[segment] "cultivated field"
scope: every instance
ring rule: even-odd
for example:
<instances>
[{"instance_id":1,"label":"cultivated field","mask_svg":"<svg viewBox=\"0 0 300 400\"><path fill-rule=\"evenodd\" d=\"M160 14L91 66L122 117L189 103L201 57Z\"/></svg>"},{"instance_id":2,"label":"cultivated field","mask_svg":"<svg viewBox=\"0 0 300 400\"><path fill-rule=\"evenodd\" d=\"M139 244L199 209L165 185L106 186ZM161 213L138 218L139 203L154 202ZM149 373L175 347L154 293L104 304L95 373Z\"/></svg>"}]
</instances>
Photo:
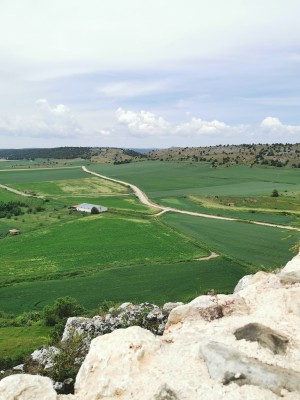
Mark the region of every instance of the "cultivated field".
<instances>
[{"instance_id":1,"label":"cultivated field","mask_svg":"<svg viewBox=\"0 0 300 400\"><path fill-rule=\"evenodd\" d=\"M0 231L13 228L22 229L19 237L7 237L1 240L0 288L0 309L17 313L24 310L39 309L59 296L73 295L87 307L94 307L104 299L124 301L128 300L161 302L169 300L181 300L202 293L213 287L220 291L231 291L240 277L260 269L276 269L292 257L291 247L300 239L297 232L239 222L213 220L197 217L168 213L158 218L153 218L155 210L140 204L137 198L124 186L88 175L79 168L63 168L50 170L5 171L0 173L0 183L25 191L33 192L42 198L30 197L21 199L29 203L22 216L0 219ZM89 167L95 171L133 183L141 187L154 201L182 209L283 224L297 224L298 191L300 187L297 171L246 167L242 166L214 170L207 165L196 165L152 161L113 166L108 164ZM68 206L82 202L91 202L109 207L109 213L93 216L69 211ZM4 202L22 197L1 189L0 198ZM194 261L199 257L207 255L215 250L221 257L207 261ZM270 198L270 192L275 188L279 190L280 198ZM225 206L228 201L235 203L235 207ZM289 207L290 212L285 212L285 207Z\"/></svg>"}]
</instances>

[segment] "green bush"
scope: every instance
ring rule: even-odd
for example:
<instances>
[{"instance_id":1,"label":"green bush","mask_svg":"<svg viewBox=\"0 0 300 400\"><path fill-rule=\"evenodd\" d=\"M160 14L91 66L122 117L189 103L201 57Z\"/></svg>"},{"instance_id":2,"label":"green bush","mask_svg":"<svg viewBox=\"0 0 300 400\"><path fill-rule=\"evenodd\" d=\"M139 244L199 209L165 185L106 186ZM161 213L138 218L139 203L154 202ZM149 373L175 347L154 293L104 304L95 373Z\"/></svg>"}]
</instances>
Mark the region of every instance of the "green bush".
<instances>
[{"instance_id":1,"label":"green bush","mask_svg":"<svg viewBox=\"0 0 300 400\"><path fill-rule=\"evenodd\" d=\"M80 315L84 312L84 307L77 302L74 298L68 296L66 297L62 297L57 299L51 307L51 305L45 306L43 310L43 314L46 326L53 326L65 320L69 317Z\"/></svg>"}]
</instances>

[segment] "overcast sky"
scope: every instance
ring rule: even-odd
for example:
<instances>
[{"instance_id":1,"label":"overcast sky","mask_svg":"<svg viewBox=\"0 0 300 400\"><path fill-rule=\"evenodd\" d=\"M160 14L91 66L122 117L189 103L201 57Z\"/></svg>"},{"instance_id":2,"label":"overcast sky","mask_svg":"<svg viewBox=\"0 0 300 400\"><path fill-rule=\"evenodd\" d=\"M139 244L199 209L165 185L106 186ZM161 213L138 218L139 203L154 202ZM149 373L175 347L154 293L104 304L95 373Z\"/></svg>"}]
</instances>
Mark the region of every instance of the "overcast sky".
<instances>
[{"instance_id":1,"label":"overcast sky","mask_svg":"<svg viewBox=\"0 0 300 400\"><path fill-rule=\"evenodd\" d=\"M196 146L231 143L276 142L300 142L300 0L69 0L0 0L0 148L72 146L161 147L178 146Z\"/></svg>"}]
</instances>

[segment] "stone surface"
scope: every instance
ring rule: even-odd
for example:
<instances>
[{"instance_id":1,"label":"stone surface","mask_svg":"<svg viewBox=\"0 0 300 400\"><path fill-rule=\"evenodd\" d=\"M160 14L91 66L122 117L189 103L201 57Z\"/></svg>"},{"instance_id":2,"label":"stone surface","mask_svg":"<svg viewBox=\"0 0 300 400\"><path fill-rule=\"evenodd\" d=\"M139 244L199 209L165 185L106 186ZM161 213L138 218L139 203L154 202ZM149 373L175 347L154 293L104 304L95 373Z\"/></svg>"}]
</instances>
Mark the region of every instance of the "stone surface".
<instances>
[{"instance_id":1,"label":"stone surface","mask_svg":"<svg viewBox=\"0 0 300 400\"><path fill-rule=\"evenodd\" d=\"M60 350L56 347L54 346L50 346L48 347L44 346L40 349L34 351L31 355L31 359L33 362L38 364L46 369L51 368L53 365L53 357L57 354L58 354Z\"/></svg>"},{"instance_id":2,"label":"stone surface","mask_svg":"<svg viewBox=\"0 0 300 400\"><path fill-rule=\"evenodd\" d=\"M300 393L300 372L293 371L292 369L285 369L281 367L265 364L253 358L248 357L244 354L228 346L212 341L200 346L200 353L206 362L211 378L220 381L226 385L233 382L239 385L254 385L268 389L280 396L284 388L288 391L296 391Z\"/></svg>"},{"instance_id":3,"label":"stone surface","mask_svg":"<svg viewBox=\"0 0 300 400\"><path fill-rule=\"evenodd\" d=\"M9 376L0 381L0 400L57 400L57 395L53 387L53 382L48 378L39 376L20 374L16 375Z\"/></svg>"},{"instance_id":4,"label":"stone surface","mask_svg":"<svg viewBox=\"0 0 300 400\"><path fill-rule=\"evenodd\" d=\"M279 274L280 279L282 283L299 283L300 281L300 271L299 267L300 261L300 252L298 255L294 257L291 261L289 261Z\"/></svg>"},{"instance_id":5,"label":"stone surface","mask_svg":"<svg viewBox=\"0 0 300 400\"><path fill-rule=\"evenodd\" d=\"M246 275L240 279L238 283L235 287L233 293L236 293L243 289L250 283L253 276L254 275Z\"/></svg>"},{"instance_id":6,"label":"stone surface","mask_svg":"<svg viewBox=\"0 0 300 400\"><path fill-rule=\"evenodd\" d=\"M18 365L13 367L13 371L21 371L21 373L24 369L24 364L20 364Z\"/></svg>"},{"instance_id":7,"label":"stone surface","mask_svg":"<svg viewBox=\"0 0 300 400\"><path fill-rule=\"evenodd\" d=\"M267 327L261 324L255 323L250 323L238 329L234 333L235 337L239 340L244 339L250 341L256 341L261 345L268 348L275 354L285 354L287 346L289 341L288 338L280 334L274 330Z\"/></svg>"},{"instance_id":8,"label":"stone surface","mask_svg":"<svg viewBox=\"0 0 300 400\"><path fill-rule=\"evenodd\" d=\"M82 334L87 336L86 345L89 346L91 340L96 337L112 332L117 329L124 328L137 325L145 328L158 335L162 335L166 324L169 313L173 308L182 303L167 303L170 304L163 309L161 309L156 305L148 303L144 303L137 305L127 302L118 307L117 309L113 308L110 309L108 314L103 317L98 315L91 318L73 317L69 318L65 327L62 339L64 341L69 340L75 334Z\"/></svg>"}]
</instances>

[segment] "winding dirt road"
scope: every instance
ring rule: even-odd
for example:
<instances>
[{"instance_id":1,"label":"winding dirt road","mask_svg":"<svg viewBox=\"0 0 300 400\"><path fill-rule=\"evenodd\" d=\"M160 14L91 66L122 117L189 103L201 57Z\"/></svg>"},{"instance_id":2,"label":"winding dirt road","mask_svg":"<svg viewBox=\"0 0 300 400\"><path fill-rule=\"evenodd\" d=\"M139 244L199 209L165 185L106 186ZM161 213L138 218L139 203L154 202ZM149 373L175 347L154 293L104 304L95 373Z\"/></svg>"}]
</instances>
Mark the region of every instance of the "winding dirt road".
<instances>
[{"instance_id":1,"label":"winding dirt road","mask_svg":"<svg viewBox=\"0 0 300 400\"><path fill-rule=\"evenodd\" d=\"M214 219L230 221L242 221L236 218L216 216L218 215L205 214L196 212L182 210L170 207L161 206L151 201L143 191L136 186L130 183L123 181L111 178L94 172L89 170L84 166L81 167L85 172L104 179L124 185L127 187L131 188L134 193L138 198L142 204L161 210L158 214L155 214L156 217L168 211L173 212L200 217ZM247 222L258 225L266 226L283 229L299 231L300 233L300 228L290 226L280 225L268 223L249 220Z\"/></svg>"},{"instance_id":2,"label":"winding dirt road","mask_svg":"<svg viewBox=\"0 0 300 400\"><path fill-rule=\"evenodd\" d=\"M13 193L26 197L30 197L33 195L25 193L21 191L19 191L10 187L0 184L0 188L4 189Z\"/></svg>"}]
</instances>

